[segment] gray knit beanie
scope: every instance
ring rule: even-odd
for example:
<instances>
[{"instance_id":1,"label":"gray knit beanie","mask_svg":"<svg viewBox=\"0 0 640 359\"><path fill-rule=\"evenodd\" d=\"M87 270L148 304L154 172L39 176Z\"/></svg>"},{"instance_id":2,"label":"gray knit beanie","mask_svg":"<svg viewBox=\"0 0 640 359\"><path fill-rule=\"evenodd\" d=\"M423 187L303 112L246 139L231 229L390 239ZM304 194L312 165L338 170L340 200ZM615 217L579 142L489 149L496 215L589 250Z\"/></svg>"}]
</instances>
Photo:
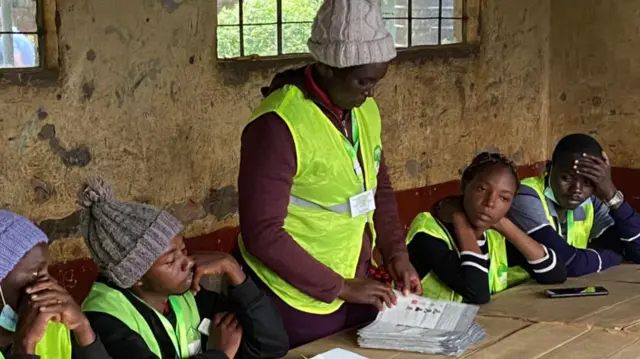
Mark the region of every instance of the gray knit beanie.
<instances>
[{"instance_id":1,"label":"gray knit beanie","mask_svg":"<svg viewBox=\"0 0 640 359\"><path fill-rule=\"evenodd\" d=\"M0 210L0 281L2 281L6 276L17 264L23 257L28 252L37 245L41 243L47 243L48 239L46 235L39 228L26 218L17 214L4 210Z\"/></svg>"},{"instance_id":2,"label":"gray knit beanie","mask_svg":"<svg viewBox=\"0 0 640 359\"><path fill-rule=\"evenodd\" d=\"M333 67L342 68L375 63L383 63L392 60L396 55L395 43L391 35L386 28L382 18L380 0L325 0L319 9L313 23L311 36L308 42L308 46L312 55L317 61Z\"/></svg>"},{"instance_id":3,"label":"gray knit beanie","mask_svg":"<svg viewBox=\"0 0 640 359\"><path fill-rule=\"evenodd\" d=\"M180 221L165 211L150 205L114 200L111 187L99 178L94 178L87 181L79 194L78 202L84 209L82 215L82 231L88 248L101 273L121 288L130 288L148 271L151 266L167 249L171 240L182 231L183 226Z\"/></svg>"}]
</instances>

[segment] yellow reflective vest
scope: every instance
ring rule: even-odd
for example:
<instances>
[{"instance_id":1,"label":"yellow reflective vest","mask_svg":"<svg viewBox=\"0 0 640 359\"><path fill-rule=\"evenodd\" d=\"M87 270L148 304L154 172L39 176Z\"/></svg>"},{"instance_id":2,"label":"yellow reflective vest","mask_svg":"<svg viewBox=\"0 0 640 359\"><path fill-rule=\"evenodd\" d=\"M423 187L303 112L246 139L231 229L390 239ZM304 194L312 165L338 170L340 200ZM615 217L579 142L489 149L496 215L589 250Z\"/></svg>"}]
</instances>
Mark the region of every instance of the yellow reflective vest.
<instances>
[{"instance_id":1,"label":"yellow reflective vest","mask_svg":"<svg viewBox=\"0 0 640 359\"><path fill-rule=\"evenodd\" d=\"M141 336L149 348L158 358L162 357L159 345L152 330L145 319L123 293L103 283L95 282L89 294L82 305L82 311L87 312L98 312L107 314L119 319L130 329ZM167 320L165 316L150 307L162 323L175 348L179 358L187 358L201 353L201 338L198 328L200 321L200 316L195 299L192 293L189 291L181 296L169 296L169 302L176 316L176 328Z\"/></svg>"},{"instance_id":2,"label":"yellow reflective vest","mask_svg":"<svg viewBox=\"0 0 640 359\"><path fill-rule=\"evenodd\" d=\"M47 328L43 337L37 345L35 354L42 359L72 359L72 346L71 341L70 332L62 323L49 322ZM0 351L0 359L4 359L3 355Z\"/></svg>"},{"instance_id":3,"label":"yellow reflective vest","mask_svg":"<svg viewBox=\"0 0 640 359\"><path fill-rule=\"evenodd\" d=\"M489 275L489 285L491 294L505 290L508 286L507 282L508 262L506 250L505 238L499 232L492 230L488 230L484 232L488 246L490 262ZM454 250L459 256L460 254L455 241L445 227L434 216L427 212L419 214L413 221L410 227L407 237L407 244L409 244L418 233L425 233L433 237L443 240L447 245L450 250ZM434 299L461 302L463 301L463 297L454 291L437 277L438 276L431 270L422 280L423 296Z\"/></svg>"},{"instance_id":4,"label":"yellow reflective vest","mask_svg":"<svg viewBox=\"0 0 640 359\"><path fill-rule=\"evenodd\" d=\"M594 204L590 202L583 205L586 217L584 221L574 221L574 210L567 210L567 232L566 237L567 243L576 248L582 249L586 249L589 243L591 230L594 219ZM549 207L545 193L545 183L546 173L545 175L522 179L521 184L529 187L537 193L542 205L549 223L554 230L558 231L556 224ZM509 285L517 284L529 278L529 274L521 267L513 267L509 269Z\"/></svg>"},{"instance_id":5,"label":"yellow reflective vest","mask_svg":"<svg viewBox=\"0 0 640 359\"><path fill-rule=\"evenodd\" d=\"M250 118L250 122L264 114L272 112L278 114L288 127L294 141L297 161L297 171L294 177L284 228L300 246L317 260L345 278L354 278L360 254L365 226L369 225L375 242L375 231L373 225L373 211L352 218L350 202L351 198L366 191L375 192L382 151L381 142L381 122L378 108L374 100L369 97L362 106L351 111L354 127L354 141L357 145L352 145L315 103L305 97L301 90L292 85L287 85L271 94L263 101ZM240 237L239 246L242 257L261 280L287 304L301 311L316 314L329 314L339 309L344 302L338 299L330 303L324 303L301 292L271 270L248 251ZM356 171L357 152L361 154L364 168Z\"/></svg>"}]
</instances>

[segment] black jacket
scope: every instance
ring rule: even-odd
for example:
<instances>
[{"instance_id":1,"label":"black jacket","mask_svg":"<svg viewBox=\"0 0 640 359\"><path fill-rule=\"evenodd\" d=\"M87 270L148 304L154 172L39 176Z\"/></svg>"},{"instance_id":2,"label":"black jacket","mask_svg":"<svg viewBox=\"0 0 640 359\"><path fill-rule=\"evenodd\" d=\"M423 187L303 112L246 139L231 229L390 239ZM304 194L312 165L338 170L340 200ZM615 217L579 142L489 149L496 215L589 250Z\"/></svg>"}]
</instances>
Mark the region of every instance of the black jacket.
<instances>
[{"instance_id":1,"label":"black jacket","mask_svg":"<svg viewBox=\"0 0 640 359\"><path fill-rule=\"evenodd\" d=\"M246 359L278 358L287 354L289 343L280 316L268 297L248 278L244 283L230 290L227 298L217 293L203 289L195 297L200 317L212 319L215 314L221 312L232 312L236 314L243 330L242 341L236 358ZM88 312L86 314L92 326L103 342L109 355L115 359L156 359L156 355L150 351L142 337L130 329L120 319L104 313ZM162 359L172 359L176 357L175 349L161 322L150 308L135 297L130 291L120 289L102 277L98 280L123 293L146 320L154 334L162 354ZM227 359L226 353L214 348L205 348L209 337L202 335L203 352L191 358L196 359ZM175 327L176 319L174 311L170 310L165 316Z\"/></svg>"}]
</instances>

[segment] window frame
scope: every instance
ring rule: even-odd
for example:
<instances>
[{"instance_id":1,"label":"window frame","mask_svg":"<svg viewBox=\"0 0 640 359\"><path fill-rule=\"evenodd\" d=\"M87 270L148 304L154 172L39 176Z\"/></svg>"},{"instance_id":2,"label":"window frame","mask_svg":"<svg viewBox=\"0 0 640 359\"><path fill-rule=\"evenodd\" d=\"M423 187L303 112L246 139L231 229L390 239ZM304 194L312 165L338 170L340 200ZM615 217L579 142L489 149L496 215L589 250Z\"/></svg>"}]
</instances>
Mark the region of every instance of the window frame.
<instances>
[{"instance_id":1,"label":"window frame","mask_svg":"<svg viewBox=\"0 0 640 359\"><path fill-rule=\"evenodd\" d=\"M282 0L275 0L276 4L276 18L275 22L271 22L255 24L244 24L243 1L245 0L238 0L238 24L227 24L219 25L216 18L216 59L219 61L235 61L239 59L264 59L269 60L280 59L290 57L295 57L302 58L310 56L308 53L283 53L283 25L292 24L310 24L314 21L289 21L283 22L282 13ZM245 45L244 40L244 26L266 26L268 25L276 26L276 32L277 40L276 47L277 55L268 55L264 56L252 54L253 55L243 55ZM240 56L227 58L218 58L217 38L218 28L222 28L238 28L239 32L239 50Z\"/></svg>"},{"instance_id":2,"label":"window frame","mask_svg":"<svg viewBox=\"0 0 640 359\"><path fill-rule=\"evenodd\" d=\"M428 59L443 58L457 58L473 56L478 53L480 48L479 43L480 0L452 0L463 4L461 17L442 18L442 4L443 0L439 0L439 17L434 19L439 20L438 33L438 44L428 45L419 45L404 47L396 47L397 53L397 61L411 61L419 59L423 56ZM216 61L226 68L235 63L253 63L258 65L249 67L248 69L267 69L275 67L280 64L291 64L312 61L314 57L309 53L294 53L264 56L256 55L242 55L242 48L244 48L243 35L243 15L242 6L243 0L239 0L239 17L238 24L232 24L218 25L216 16L216 40L215 45ZM240 52L241 56L225 58L218 58L218 45L217 30L221 27L239 27ZM441 44L442 20L461 20L462 42L447 44ZM261 25L277 25L277 45L278 53L282 53L282 25L293 23L308 23L306 22L282 22L282 0L276 0L276 23L260 24ZM409 16L405 18L383 18L383 20L407 19L410 27L413 17ZM411 7L413 0L409 0L408 14L411 15ZM420 21L424 18L416 18Z\"/></svg>"},{"instance_id":3,"label":"window frame","mask_svg":"<svg viewBox=\"0 0 640 359\"><path fill-rule=\"evenodd\" d=\"M10 32L13 33L36 34L38 39L38 44L37 51L39 62L38 66L34 67L16 68L0 68L0 84L27 85L47 86L58 85L59 81L59 58L58 41L57 32L59 20L56 8L55 0L33 0L36 4L36 32Z\"/></svg>"},{"instance_id":4,"label":"window frame","mask_svg":"<svg viewBox=\"0 0 640 359\"><path fill-rule=\"evenodd\" d=\"M461 7L462 7L461 16L443 17L443 0L438 0L438 17L429 17L413 16L413 5L414 0L407 0L407 17L383 17L383 20L407 20L407 46L397 47L397 51L402 51L410 49L416 49L428 47L439 47L449 45L463 45L467 44L467 25L469 18L466 12L467 4L467 0L452 0L455 8L456 3L459 2ZM437 33L437 44L419 45L412 45L413 39L413 22L421 20L438 20ZM442 42L443 20L460 20L461 41L459 42L448 44L443 44Z\"/></svg>"}]
</instances>

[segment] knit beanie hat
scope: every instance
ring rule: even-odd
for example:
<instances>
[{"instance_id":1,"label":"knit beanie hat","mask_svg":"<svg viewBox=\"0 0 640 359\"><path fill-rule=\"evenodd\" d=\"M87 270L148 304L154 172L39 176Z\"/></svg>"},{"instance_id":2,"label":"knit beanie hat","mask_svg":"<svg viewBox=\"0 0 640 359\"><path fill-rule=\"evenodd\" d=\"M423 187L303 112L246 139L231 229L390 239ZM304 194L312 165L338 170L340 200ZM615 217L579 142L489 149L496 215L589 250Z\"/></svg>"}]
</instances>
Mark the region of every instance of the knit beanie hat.
<instances>
[{"instance_id":1,"label":"knit beanie hat","mask_svg":"<svg viewBox=\"0 0 640 359\"><path fill-rule=\"evenodd\" d=\"M396 55L395 43L391 35L386 28L382 18L380 0L325 0L319 9L313 22L311 36L308 42L308 46L313 57L318 61L332 67L342 68L377 63L383 63L392 60Z\"/></svg>"},{"instance_id":2,"label":"knit beanie hat","mask_svg":"<svg viewBox=\"0 0 640 359\"><path fill-rule=\"evenodd\" d=\"M150 205L138 203L113 200L112 187L99 178L93 178L84 183L82 190L79 194L78 202L84 209L82 213L82 232L93 259L99 268L101 273L121 288L130 288L148 271L151 266L168 248L171 240L182 231L183 225L179 220L165 211Z\"/></svg>"},{"instance_id":3,"label":"knit beanie hat","mask_svg":"<svg viewBox=\"0 0 640 359\"><path fill-rule=\"evenodd\" d=\"M22 259L24 255L37 245L41 243L47 243L49 238L34 224L26 218L17 214L4 210L0 210L0 281L2 281L6 276L18 263Z\"/></svg>"}]
</instances>

